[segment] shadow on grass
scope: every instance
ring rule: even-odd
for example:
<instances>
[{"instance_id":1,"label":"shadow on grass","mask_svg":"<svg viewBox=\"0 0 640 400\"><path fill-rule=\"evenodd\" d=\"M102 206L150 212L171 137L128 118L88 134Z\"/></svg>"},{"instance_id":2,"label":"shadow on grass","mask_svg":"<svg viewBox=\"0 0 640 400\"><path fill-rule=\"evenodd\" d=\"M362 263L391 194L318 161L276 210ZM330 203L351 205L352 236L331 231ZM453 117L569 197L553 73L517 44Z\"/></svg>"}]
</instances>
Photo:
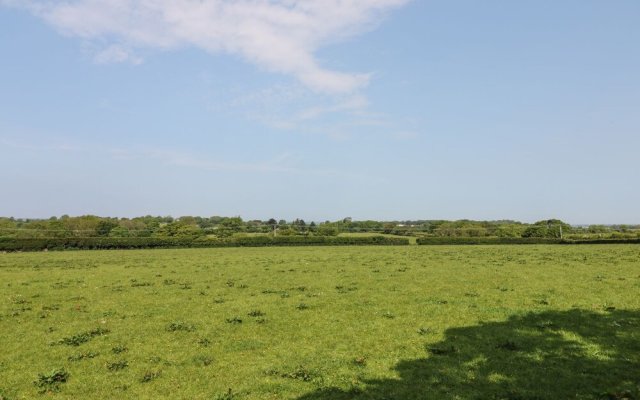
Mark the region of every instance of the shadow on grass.
<instances>
[{"instance_id":1,"label":"shadow on grass","mask_svg":"<svg viewBox=\"0 0 640 400\"><path fill-rule=\"evenodd\" d=\"M504 322L493 322L470 327L447 329L444 341L425 347L426 358L402 361L395 366L398 379L364 381L364 388L347 391L336 388L324 388L298 398L298 400L390 399L401 400L438 399L640 399L640 311L612 310L603 314L581 310L562 312L546 312L515 316Z\"/></svg>"}]
</instances>

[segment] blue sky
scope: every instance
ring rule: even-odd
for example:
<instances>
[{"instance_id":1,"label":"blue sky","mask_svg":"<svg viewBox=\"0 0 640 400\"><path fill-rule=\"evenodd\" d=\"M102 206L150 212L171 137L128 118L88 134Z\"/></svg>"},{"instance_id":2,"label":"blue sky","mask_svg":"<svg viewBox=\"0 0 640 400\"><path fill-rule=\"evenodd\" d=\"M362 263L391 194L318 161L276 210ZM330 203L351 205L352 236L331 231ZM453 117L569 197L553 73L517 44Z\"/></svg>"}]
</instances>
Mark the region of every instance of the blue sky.
<instances>
[{"instance_id":1,"label":"blue sky","mask_svg":"<svg viewBox=\"0 0 640 400\"><path fill-rule=\"evenodd\" d=\"M532 221L554 217L573 223L640 223L640 1L482 1L371 0L171 1L78 0L65 2L0 0L0 185L0 215L22 217L94 214L106 216L167 215L239 215L244 218L330 220L351 216L355 219L512 219Z\"/></svg>"}]
</instances>

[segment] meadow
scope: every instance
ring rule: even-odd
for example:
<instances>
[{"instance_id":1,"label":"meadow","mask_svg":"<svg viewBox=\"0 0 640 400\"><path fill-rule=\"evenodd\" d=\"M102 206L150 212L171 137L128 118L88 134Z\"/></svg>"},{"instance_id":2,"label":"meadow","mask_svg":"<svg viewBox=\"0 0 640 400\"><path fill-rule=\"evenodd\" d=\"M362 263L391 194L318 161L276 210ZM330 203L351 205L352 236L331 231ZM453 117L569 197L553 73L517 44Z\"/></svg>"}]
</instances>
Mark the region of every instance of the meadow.
<instances>
[{"instance_id":1,"label":"meadow","mask_svg":"<svg viewBox=\"0 0 640 400\"><path fill-rule=\"evenodd\" d=\"M361 399L640 399L640 245L512 245L508 246L297 247L79 251L0 254L0 399L256 399L332 400Z\"/></svg>"}]
</instances>

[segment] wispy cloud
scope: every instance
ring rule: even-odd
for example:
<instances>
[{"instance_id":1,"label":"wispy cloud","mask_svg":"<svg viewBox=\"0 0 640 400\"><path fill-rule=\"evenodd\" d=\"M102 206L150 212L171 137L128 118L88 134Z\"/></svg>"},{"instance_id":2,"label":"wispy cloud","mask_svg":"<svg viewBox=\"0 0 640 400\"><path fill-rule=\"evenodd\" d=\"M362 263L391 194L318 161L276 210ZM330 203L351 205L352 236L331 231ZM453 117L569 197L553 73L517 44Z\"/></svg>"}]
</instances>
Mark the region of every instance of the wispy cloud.
<instances>
[{"instance_id":1,"label":"wispy cloud","mask_svg":"<svg viewBox=\"0 0 640 400\"><path fill-rule=\"evenodd\" d=\"M185 47L196 47L212 53L223 52L239 55L248 61L270 71L294 76L307 87L322 93L349 93L367 85L370 74L342 72L324 68L315 57L315 52L323 46L361 33L373 28L385 12L405 4L412 0L88 0L63 1L41 0L0 0L2 4L27 8L65 34L98 43L106 43L106 49L96 55L97 62L140 62L140 58L133 53L134 49L156 49L167 50Z\"/></svg>"},{"instance_id":2,"label":"wispy cloud","mask_svg":"<svg viewBox=\"0 0 640 400\"><path fill-rule=\"evenodd\" d=\"M386 182L385 178L377 177L366 174L338 169L326 168L307 168L301 164L303 160L300 156L290 153L282 153L271 159L251 162L232 162L198 155L194 153L173 150L148 148L135 150L114 148L109 150L110 156L116 159L132 161L141 160L178 167L211 172L236 172L245 173L284 174L347 180L380 184Z\"/></svg>"},{"instance_id":3,"label":"wispy cloud","mask_svg":"<svg viewBox=\"0 0 640 400\"><path fill-rule=\"evenodd\" d=\"M299 169L289 165L288 161L291 157L291 154L284 153L271 160L247 163L222 161L224 160L200 157L192 153L163 149L142 149L136 150L115 148L108 151L115 159L130 160L150 160L172 166L191 168L207 171L259 172L265 173L274 172L296 173L303 172Z\"/></svg>"}]
</instances>

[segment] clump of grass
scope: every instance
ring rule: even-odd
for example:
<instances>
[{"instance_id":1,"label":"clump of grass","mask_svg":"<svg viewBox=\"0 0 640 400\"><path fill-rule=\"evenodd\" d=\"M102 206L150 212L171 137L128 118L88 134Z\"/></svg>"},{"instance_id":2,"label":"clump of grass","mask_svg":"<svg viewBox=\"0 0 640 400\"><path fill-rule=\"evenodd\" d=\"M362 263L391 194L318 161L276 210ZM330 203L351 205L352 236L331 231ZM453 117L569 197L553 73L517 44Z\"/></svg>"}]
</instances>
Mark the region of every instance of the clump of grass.
<instances>
[{"instance_id":1,"label":"clump of grass","mask_svg":"<svg viewBox=\"0 0 640 400\"><path fill-rule=\"evenodd\" d=\"M161 373L160 371L146 371L140 380L141 383L147 383L152 381L160 377Z\"/></svg>"},{"instance_id":2,"label":"clump of grass","mask_svg":"<svg viewBox=\"0 0 640 400\"><path fill-rule=\"evenodd\" d=\"M93 330L81 333L68 337L59 340L57 343L72 346L78 346L83 343L85 343L97 336L101 336L106 334L110 332L108 329L99 327Z\"/></svg>"},{"instance_id":3,"label":"clump of grass","mask_svg":"<svg viewBox=\"0 0 640 400\"><path fill-rule=\"evenodd\" d=\"M390 319L394 319L395 317L396 316L392 313L388 311L387 311L382 314L382 316L385 318Z\"/></svg>"},{"instance_id":4,"label":"clump of grass","mask_svg":"<svg viewBox=\"0 0 640 400\"><path fill-rule=\"evenodd\" d=\"M89 351L89 352L80 353L72 355L68 357L68 360L73 362L80 361L84 359L91 359L96 357L100 354L98 353Z\"/></svg>"},{"instance_id":5,"label":"clump of grass","mask_svg":"<svg viewBox=\"0 0 640 400\"><path fill-rule=\"evenodd\" d=\"M45 393L50 391L55 392L59 391L59 387L61 383L66 383L70 376L70 374L63 368L59 369L54 369L48 373L42 374L38 374L38 378L34 381L34 385L40 389L40 393Z\"/></svg>"},{"instance_id":6,"label":"clump of grass","mask_svg":"<svg viewBox=\"0 0 640 400\"><path fill-rule=\"evenodd\" d=\"M259 310L253 310L248 313L248 316L255 317L261 317L265 315L265 313Z\"/></svg>"},{"instance_id":7,"label":"clump of grass","mask_svg":"<svg viewBox=\"0 0 640 400\"><path fill-rule=\"evenodd\" d=\"M278 374L283 378L293 379L308 382L312 380L317 376L316 372L309 369L302 365L300 365L291 371Z\"/></svg>"},{"instance_id":8,"label":"clump of grass","mask_svg":"<svg viewBox=\"0 0 640 400\"><path fill-rule=\"evenodd\" d=\"M432 332L432 330L430 328L426 327L420 327L417 331L418 334L421 335L426 335Z\"/></svg>"},{"instance_id":9,"label":"clump of grass","mask_svg":"<svg viewBox=\"0 0 640 400\"><path fill-rule=\"evenodd\" d=\"M452 345L451 346L445 347L428 347L427 349L431 354L436 355L450 355L454 354L458 352L458 349Z\"/></svg>"},{"instance_id":10,"label":"clump of grass","mask_svg":"<svg viewBox=\"0 0 640 400\"><path fill-rule=\"evenodd\" d=\"M308 305L304 303L301 303L296 306L296 309L300 310L304 310L309 309L309 306Z\"/></svg>"},{"instance_id":11,"label":"clump of grass","mask_svg":"<svg viewBox=\"0 0 640 400\"><path fill-rule=\"evenodd\" d=\"M194 325L184 322L180 321L176 321L171 323L165 328L169 332L176 332L181 331L188 332L192 332L196 330L196 328Z\"/></svg>"},{"instance_id":12,"label":"clump of grass","mask_svg":"<svg viewBox=\"0 0 640 400\"><path fill-rule=\"evenodd\" d=\"M225 299L223 298L215 298L214 301L215 304L221 304L225 302Z\"/></svg>"},{"instance_id":13,"label":"clump of grass","mask_svg":"<svg viewBox=\"0 0 640 400\"><path fill-rule=\"evenodd\" d=\"M364 356L360 356L353 359L353 361L352 361L354 365L359 366L361 367L366 366L367 360L368 359Z\"/></svg>"},{"instance_id":14,"label":"clump of grass","mask_svg":"<svg viewBox=\"0 0 640 400\"><path fill-rule=\"evenodd\" d=\"M128 351L128 349L126 346L122 345L117 345L112 348L112 352L115 354L119 354Z\"/></svg>"},{"instance_id":15,"label":"clump of grass","mask_svg":"<svg viewBox=\"0 0 640 400\"><path fill-rule=\"evenodd\" d=\"M109 362L106 364L106 368L110 371L118 371L124 369L128 367L128 361L124 360L117 360L119 361Z\"/></svg>"},{"instance_id":16,"label":"clump of grass","mask_svg":"<svg viewBox=\"0 0 640 400\"><path fill-rule=\"evenodd\" d=\"M500 349L512 351L516 351L520 350L520 346L515 343L514 341L508 340L507 341L500 343L495 348Z\"/></svg>"},{"instance_id":17,"label":"clump of grass","mask_svg":"<svg viewBox=\"0 0 640 400\"><path fill-rule=\"evenodd\" d=\"M552 321L542 321L537 324L536 325L537 328L542 330L549 329L553 328L555 325Z\"/></svg>"},{"instance_id":18,"label":"clump of grass","mask_svg":"<svg viewBox=\"0 0 640 400\"><path fill-rule=\"evenodd\" d=\"M139 282L135 279L132 279L131 282L131 287L146 287L153 286L153 283L149 282Z\"/></svg>"},{"instance_id":19,"label":"clump of grass","mask_svg":"<svg viewBox=\"0 0 640 400\"><path fill-rule=\"evenodd\" d=\"M228 391L224 393L220 393L215 395L213 398L213 400L234 400L236 397L233 392L232 389L228 389Z\"/></svg>"},{"instance_id":20,"label":"clump of grass","mask_svg":"<svg viewBox=\"0 0 640 400\"><path fill-rule=\"evenodd\" d=\"M209 339L205 337L206 338L200 338L198 341L199 346L208 347L211 343Z\"/></svg>"},{"instance_id":21,"label":"clump of grass","mask_svg":"<svg viewBox=\"0 0 640 400\"><path fill-rule=\"evenodd\" d=\"M225 320L227 323L234 324L241 324L243 322L242 319L236 316L237 317L228 318Z\"/></svg>"},{"instance_id":22,"label":"clump of grass","mask_svg":"<svg viewBox=\"0 0 640 400\"><path fill-rule=\"evenodd\" d=\"M193 358L193 360L196 365L203 366L208 366L212 364L214 360L210 357L205 355L198 355Z\"/></svg>"},{"instance_id":23,"label":"clump of grass","mask_svg":"<svg viewBox=\"0 0 640 400\"><path fill-rule=\"evenodd\" d=\"M357 290L359 289L355 286L348 286L348 287L341 285L337 285L339 286L335 286L335 290L336 289L338 293L342 294Z\"/></svg>"}]
</instances>

